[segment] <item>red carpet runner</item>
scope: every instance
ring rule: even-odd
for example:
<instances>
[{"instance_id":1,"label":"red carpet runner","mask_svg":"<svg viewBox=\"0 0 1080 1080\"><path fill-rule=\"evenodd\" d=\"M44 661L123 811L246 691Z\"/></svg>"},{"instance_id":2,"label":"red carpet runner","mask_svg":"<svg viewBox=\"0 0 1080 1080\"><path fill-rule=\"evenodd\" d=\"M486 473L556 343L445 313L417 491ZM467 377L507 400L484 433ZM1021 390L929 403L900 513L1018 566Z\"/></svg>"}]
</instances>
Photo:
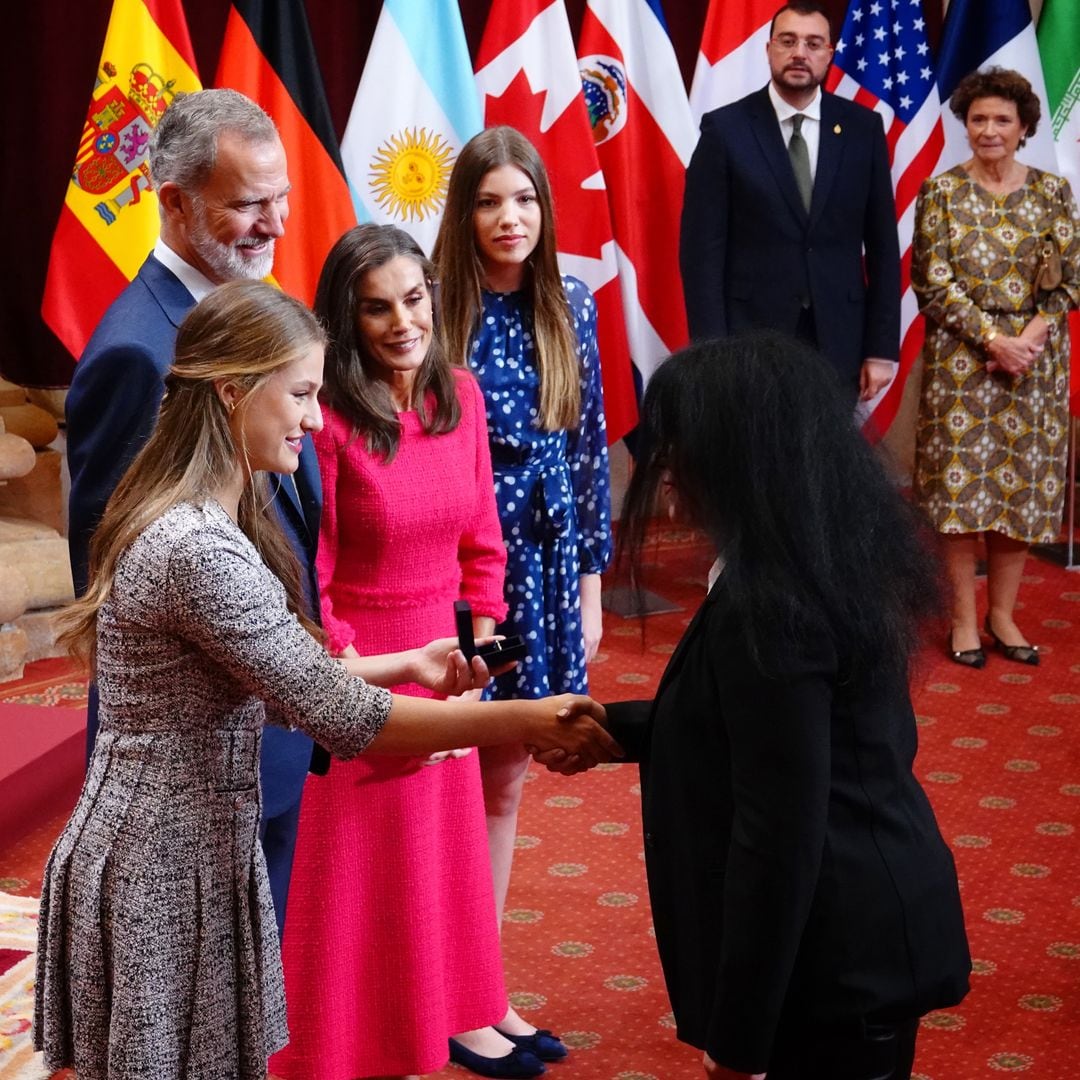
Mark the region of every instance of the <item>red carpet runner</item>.
<instances>
[{"instance_id":1,"label":"red carpet runner","mask_svg":"<svg viewBox=\"0 0 1080 1080\"><path fill-rule=\"evenodd\" d=\"M1042 647L1043 664L1031 670L992 653L983 672L966 671L948 661L939 646L927 648L913 682L922 743L916 766L957 858L975 965L972 993L960 1008L925 1019L915 1072L921 1080L973 1080L1017 1073L1041 1080L1073 1080L1080 1072L1080 867L1075 835L1080 813L1080 607L1080 577L1031 558L1022 590L1019 620ZM504 933L509 987L522 1014L561 1033L574 1051L567 1062L549 1067L552 1080L700 1080L700 1055L675 1041L651 931L641 852L637 772L634 766L609 766L569 780L533 770L527 789ZM644 641L640 621L607 616L603 650L592 671L594 695L603 700L648 696L703 590L709 556L693 536L672 530L663 533L655 555L664 568L664 595L685 606L683 612L646 619ZM60 818L11 849L0 846L0 891L37 896L41 867ZM5 1046L24 1021L0 1005L0 1080L5 1079ZM441 1080L461 1080L470 1074L448 1066ZM0 967L20 955L0 951ZM0 686L0 702L19 691Z\"/></svg>"}]
</instances>

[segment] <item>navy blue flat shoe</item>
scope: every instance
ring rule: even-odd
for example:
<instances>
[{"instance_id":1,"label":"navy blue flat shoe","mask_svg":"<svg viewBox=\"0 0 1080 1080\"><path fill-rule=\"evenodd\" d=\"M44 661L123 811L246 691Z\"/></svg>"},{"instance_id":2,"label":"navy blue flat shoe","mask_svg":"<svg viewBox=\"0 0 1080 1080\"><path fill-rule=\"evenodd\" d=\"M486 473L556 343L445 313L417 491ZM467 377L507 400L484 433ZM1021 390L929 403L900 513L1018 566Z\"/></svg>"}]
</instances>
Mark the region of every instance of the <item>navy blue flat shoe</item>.
<instances>
[{"instance_id":1,"label":"navy blue flat shoe","mask_svg":"<svg viewBox=\"0 0 1080 1080\"><path fill-rule=\"evenodd\" d=\"M532 1034L524 1035L517 1035L506 1032L496 1026L495 1030L512 1042L519 1048L530 1052L543 1062L558 1062L567 1056L568 1050L560 1038L547 1029L539 1029Z\"/></svg>"},{"instance_id":2,"label":"navy blue flat shoe","mask_svg":"<svg viewBox=\"0 0 1080 1080\"><path fill-rule=\"evenodd\" d=\"M508 1054L498 1058L486 1057L472 1051L451 1037L449 1041L449 1055L451 1061L462 1066L479 1075L500 1080L525 1080L545 1074L546 1068L542 1061L533 1053L516 1045Z\"/></svg>"}]
</instances>

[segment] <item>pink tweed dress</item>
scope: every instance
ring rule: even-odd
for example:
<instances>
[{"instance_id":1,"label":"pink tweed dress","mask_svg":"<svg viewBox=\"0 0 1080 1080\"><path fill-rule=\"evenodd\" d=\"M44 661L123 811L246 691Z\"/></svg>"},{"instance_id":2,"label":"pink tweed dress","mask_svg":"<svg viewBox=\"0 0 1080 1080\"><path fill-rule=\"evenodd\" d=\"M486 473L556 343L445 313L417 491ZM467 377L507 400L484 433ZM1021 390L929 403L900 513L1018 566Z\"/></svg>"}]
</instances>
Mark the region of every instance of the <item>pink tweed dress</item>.
<instances>
[{"instance_id":1,"label":"pink tweed dress","mask_svg":"<svg viewBox=\"0 0 1080 1080\"><path fill-rule=\"evenodd\" d=\"M447 1062L447 1037L499 1021L507 1008L492 887L478 756L473 754L426 767L419 759L366 756L350 762L333 761L327 777L309 776L302 805L283 950L291 1044L273 1059L271 1069L289 1080L351 1080L361 1076L435 1073ZM402 434L397 455L389 466L371 456L360 440L351 440L349 421L325 408L325 428L315 439L325 492L318 562L323 619L333 653L352 643L362 655L402 650L454 633L453 600L469 598L475 614L504 619L503 580L506 559L494 495L483 398L471 374L457 372L462 419L453 433L426 435L415 412L401 414ZM423 697L429 692L410 684L394 691Z\"/></svg>"}]
</instances>

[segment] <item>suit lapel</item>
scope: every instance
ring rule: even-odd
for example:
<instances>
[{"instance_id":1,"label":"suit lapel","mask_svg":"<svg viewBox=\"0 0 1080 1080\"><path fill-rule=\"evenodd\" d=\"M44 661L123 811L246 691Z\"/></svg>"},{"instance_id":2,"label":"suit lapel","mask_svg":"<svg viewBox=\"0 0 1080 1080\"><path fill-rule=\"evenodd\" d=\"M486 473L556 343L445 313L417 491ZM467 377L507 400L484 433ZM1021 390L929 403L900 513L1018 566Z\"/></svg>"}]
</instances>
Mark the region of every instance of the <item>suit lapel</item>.
<instances>
[{"instance_id":1,"label":"suit lapel","mask_svg":"<svg viewBox=\"0 0 1080 1080\"><path fill-rule=\"evenodd\" d=\"M751 127L761 152L776 180L783 197L800 222L805 224L807 216L795 179L794 173L771 100L766 86L751 98L749 103Z\"/></svg>"},{"instance_id":2,"label":"suit lapel","mask_svg":"<svg viewBox=\"0 0 1080 1080\"><path fill-rule=\"evenodd\" d=\"M715 584L693 617L672 655L666 667L657 689L654 700L654 707L667 685L676 675L684 658L689 645L700 632L708 611L718 599L722 585L722 576Z\"/></svg>"},{"instance_id":3,"label":"suit lapel","mask_svg":"<svg viewBox=\"0 0 1080 1080\"><path fill-rule=\"evenodd\" d=\"M306 526L311 550L315 550L321 522L322 496L321 477L316 452L310 434L304 438L297 471L294 475L295 485L288 485L295 488L295 494L299 495L301 513Z\"/></svg>"},{"instance_id":4,"label":"suit lapel","mask_svg":"<svg viewBox=\"0 0 1080 1080\"><path fill-rule=\"evenodd\" d=\"M291 475L269 474L270 489L281 513L287 518L295 535L303 542L309 553L313 555L316 549L320 523L322 497L321 492L321 482L315 450L310 436L306 436L296 472Z\"/></svg>"},{"instance_id":5,"label":"suit lapel","mask_svg":"<svg viewBox=\"0 0 1080 1080\"><path fill-rule=\"evenodd\" d=\"M174 327L178 327L184 318L194 305L194 298L178 278L151 254L140 268L139 276Z\"/></svg>"},{"instance_id":6,"label":"suit lapel","mask_svg":"<svg viewBox=\"0 0 1080 1080\"><path fill-rule=\"evenodd\" d=\"M846 136L838 119L838 113L833 96L822 91L820 132L818 154L810 213L811 229L820 218L839 170L843 155Z\"/></svg>"}]
</instances>

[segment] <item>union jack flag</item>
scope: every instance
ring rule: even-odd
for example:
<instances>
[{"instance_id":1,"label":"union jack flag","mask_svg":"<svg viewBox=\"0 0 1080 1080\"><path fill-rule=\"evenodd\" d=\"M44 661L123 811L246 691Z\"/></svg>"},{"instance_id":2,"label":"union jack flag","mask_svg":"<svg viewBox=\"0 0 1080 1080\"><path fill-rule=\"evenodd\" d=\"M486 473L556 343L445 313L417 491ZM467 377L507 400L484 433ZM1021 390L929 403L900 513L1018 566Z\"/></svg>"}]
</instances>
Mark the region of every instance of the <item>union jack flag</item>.
<instances>
[{"instance_id":1,"label":"union jack flag","mask_svg":"<svg viewBox=\"0 0 1080 1080\"><path fill-rule=\"evenodd\" d=\"M933 59L928 41L922 0L851 0L826 85L828 90L871 108L882 116L889 148L901 254L901 344L899 369L893 382L876 401L863 428L868 438L875 442L883 436L897 415L906 379L920 353L923 341L923 326L910 282L911 248L916 197L923 179L938 172L945 141Z\"/></svg>"}]
</instances>

